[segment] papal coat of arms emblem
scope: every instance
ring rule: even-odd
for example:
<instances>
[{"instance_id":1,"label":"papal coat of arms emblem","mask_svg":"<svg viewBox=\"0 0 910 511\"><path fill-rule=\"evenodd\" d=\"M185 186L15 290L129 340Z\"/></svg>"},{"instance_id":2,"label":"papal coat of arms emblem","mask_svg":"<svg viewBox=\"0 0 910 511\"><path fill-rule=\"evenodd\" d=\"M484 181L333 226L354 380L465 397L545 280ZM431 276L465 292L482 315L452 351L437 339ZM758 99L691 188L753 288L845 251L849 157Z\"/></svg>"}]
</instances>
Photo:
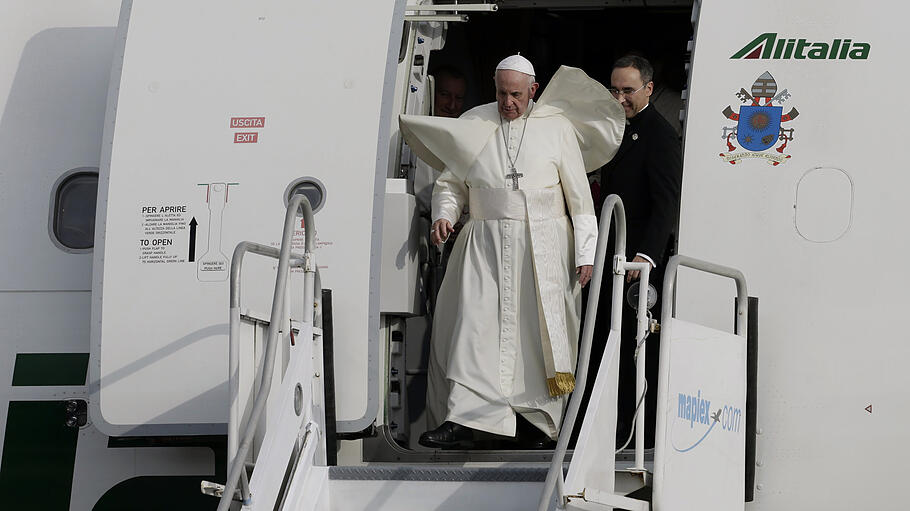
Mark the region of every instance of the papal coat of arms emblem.
<instances>
[{"instance_id":1,"label":"papal coat of arms emblem","mask_svg":"<svg viewBox=\"0 0 910 511\"><path fill-rule=\"evenodd\" d=\"M777 166L791 157L784 152L789 142L793 140L794 128L783 128L781 124L795 119L799 114L796 108L791 108L788 113L783 114L783 107L774 104L782 105L791 95L786 88L778 92L777 83L767 70L752 83L751 92L742 87L736 95L742 103L751 103L740 107L738 114L728 105L722 112L727 119L738 122L735 127L724 126L722 138L726 141L728 152L720 153L720 157L731 164L735 164L746 158L764 158L772 165ZM764 152L774 146L778 141L783 142L772 152ZM744 150L737 152L737 148L733 143L734 138Z\"/></svg>"}]
</instances>

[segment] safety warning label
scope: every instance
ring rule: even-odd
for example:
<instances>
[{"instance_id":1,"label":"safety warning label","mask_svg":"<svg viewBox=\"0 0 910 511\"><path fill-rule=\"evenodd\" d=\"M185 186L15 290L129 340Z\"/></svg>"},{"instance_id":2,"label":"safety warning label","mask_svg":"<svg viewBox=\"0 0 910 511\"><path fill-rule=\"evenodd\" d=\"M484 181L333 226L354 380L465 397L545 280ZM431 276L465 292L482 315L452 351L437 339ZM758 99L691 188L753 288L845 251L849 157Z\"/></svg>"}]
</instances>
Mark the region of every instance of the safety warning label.
<instances>
[{"instance_id":1,"label":"safety warning label","mask_svg":"<svg viewBox=\"0 0 910 511\"><path fill-rule=\"evenodd\" d=\"M140 210L141 226L142 231L139 241L139 262L145 264L180 263L186 262L187 254L185 243L181 242L187 235L188 226L186 205L166 205L143 205Z\"/></svg>"}]
</instances>

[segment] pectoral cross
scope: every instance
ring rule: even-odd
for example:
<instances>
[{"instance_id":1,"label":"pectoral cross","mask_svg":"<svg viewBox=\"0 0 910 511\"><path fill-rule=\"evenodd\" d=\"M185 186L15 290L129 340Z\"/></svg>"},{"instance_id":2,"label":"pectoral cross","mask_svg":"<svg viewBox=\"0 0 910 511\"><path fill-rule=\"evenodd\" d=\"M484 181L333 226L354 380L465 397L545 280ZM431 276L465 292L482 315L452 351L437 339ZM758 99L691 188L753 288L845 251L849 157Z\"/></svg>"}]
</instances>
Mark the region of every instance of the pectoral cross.
<instances>
[{"instance_id":1,"label":"pectoral cross","mask_svg":"<svg viewBox=\"0 0 910 511\"><path fill-rule=\"evenodd\" d=\"M514 166L509 169L512 171L510 174L506 174L506 178L512 180L512 190L519 190L519 184L518 179L523 177L523 173L518 173Z\"/></svg>"}]
</instances>

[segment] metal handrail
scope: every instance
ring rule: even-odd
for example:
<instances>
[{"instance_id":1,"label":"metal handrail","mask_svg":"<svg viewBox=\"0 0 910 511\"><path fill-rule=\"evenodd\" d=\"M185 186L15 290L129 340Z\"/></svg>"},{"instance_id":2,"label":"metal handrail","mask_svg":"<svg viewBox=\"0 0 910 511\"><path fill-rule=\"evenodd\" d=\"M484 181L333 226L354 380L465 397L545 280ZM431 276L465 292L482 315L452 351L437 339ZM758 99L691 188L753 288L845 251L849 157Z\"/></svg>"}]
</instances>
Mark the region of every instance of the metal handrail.
<instances>
[{"instance_id":1,"label":"metal handrail","mask_svg":"<svg viewBox=\"0 0 910 511\"><path fill-rule=\"evenodd\" d=\"M735 281L737 289L735 335L745 337L748 330L748 295L745 277L742 272L736 269L682 255L675 255L669 261L664 278L663 287L661 327L663 342L660 343L659 364L661 371L669 367L670 345L672 323L675 313L673 306L678 269L681 266L720 276L727 277ZM663 449L655 448L654 459L654 482L655 490L662 484L663 472L660 468L663 464ZM664 445L666 441L665 422L665 414L657 413L655 444L656 447ZM669 385L668 378L659 378L657 399L658 407L666 401ZM659 500L659 491L654 491L654 498ZM652 504L658 506L656 499Z\"/></svg>"},{"instance_id":2,"label":"metal handrail","mask_svg":"<svg viewBox=\"0 0 910 511\"><path fill-rule=\"evenodd\" d=\"M305 268L304 290L304 323L312 323L314 310L310 304L314 304L316 266L314 257L315 245L315 224L311 205L304 195L296 194L290 198L287 208L278 259L278 266L265 351L261 368L260 385L250 416L230 466L223 493L217 511L228 511L231 504L238 481L242 484L241 492L245 505L250 499L244 460L251 446L258 423L264 410L270 392L278 341L278 334L281 328L288 274L291 264L291 248L297 212L302 209L305 229L305 249L302 261L297 260ZM239 328L239 290L241 259L232 262L231 277L231 328ZM248 244L242 252L249 251L269 256L272 250L259 250L262 245ZM233 372L235 361L239 368L239 361L232 358L229 362Z\"/></svg>"},{"instance_id":3,"label":"metal handrail","mask_svg":"<svg viewBox=\"0 0 910 511\"><path fill-rule=\"evenodd\" d=\"M237 451L240 422L239 412L239 401L240 385L239 376L240 354L240 328L241 304L240 279L245 254L251 253L279 260L280 252L278 248L247 241L242 241L236 246L231 260L230 279L230 310L229 333L229 360L230 410L228 424L228 463L232 463ZM303 257L298 254L291 253L290 268L303 267Z\"/></svg>"},{"instance_id":4,"label":"metal handrail","mask_svg":"<svg viewBox=\"0 0 910 511\"><path fill-rule=\"evenodd\" d=\"M720 276L727 277L735 281L737 289L736 310L738 319L735 326L736 335L745 336L747 331L748 309L748 295L745 277L741 271L733 268L709 262L683 255L675 255L669 260L664 278L663 286L662 313L661 324L669 328L669 319L673 318L675 314L673 307L678 268L685 267ZM662 344L661 354L665 351Z\"/></svg>"},{"instance_id":5,"label":"metal handrail","mask_svg":"<svg viewBox=\"0 0 910 511\"><path fill-rule=\"evenodd\" d=\"M590 290L588 299L577 368L576 386L570 400L547 476L539 505L539 511L547 511L554 488L558 483L560 489L560 494L564 495L562 466L587 383L588 368L593 337L594 322L597 312L607 246L608 236L602 234L598 238ZM613 275L613 292L611 324L612 329L619 329L621 323L623 283L623 265L626 246L626 224L624 207L618 195L610 195L606 199L601 211L599 232L608 233L613 215L616 215L615 230L615 249Z\"/></svg>"}]
</instances>

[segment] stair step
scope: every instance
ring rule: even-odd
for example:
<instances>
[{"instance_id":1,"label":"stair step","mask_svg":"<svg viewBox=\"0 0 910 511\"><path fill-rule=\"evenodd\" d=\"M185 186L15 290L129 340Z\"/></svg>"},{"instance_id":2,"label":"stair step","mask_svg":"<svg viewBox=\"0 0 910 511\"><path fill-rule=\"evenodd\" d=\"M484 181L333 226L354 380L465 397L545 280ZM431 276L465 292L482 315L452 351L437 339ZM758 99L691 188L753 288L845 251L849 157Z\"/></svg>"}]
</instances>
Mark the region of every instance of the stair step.
<instances>
[{"instance_id":1,"label":"stair step","mask_svg":"<svg viewBox=\"0 0 910 511\"><path fill-rule=\"evenodd\" d=\"M358 466L354 467L340 466L329 467L329 480L380 480L413 481L484 482L541 482L545 481L548 469L546 465L529 467L482 467L399 465L386 467L380 466Z\"/></svg>"}]
</instances>

